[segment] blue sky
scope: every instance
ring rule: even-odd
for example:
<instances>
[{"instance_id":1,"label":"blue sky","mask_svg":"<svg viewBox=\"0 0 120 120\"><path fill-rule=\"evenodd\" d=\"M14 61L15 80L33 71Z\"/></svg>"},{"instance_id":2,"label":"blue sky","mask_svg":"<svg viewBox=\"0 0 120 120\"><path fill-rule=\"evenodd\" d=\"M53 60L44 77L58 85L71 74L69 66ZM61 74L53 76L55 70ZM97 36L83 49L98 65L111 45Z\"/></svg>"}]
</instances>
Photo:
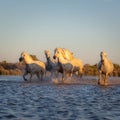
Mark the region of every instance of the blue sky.
<instances>
[{"instance_id":1,"label":"blue sky","mask_svg":"<svg viewBox=\"0 0 120 120\"><path fill-rule=\"evenodd\" d=\"M51 50L53 56L53 52L56 47L61 47L66 48L70 50L74 53L75 57L82 59L83 63L95 64L99 61L100 57L99 55L101 51L106 51L108 55L109 59L116 63L120 64L120 0L0 0L0 61L5 60L9 62L18 62L18 58L19 58L22 51L25 51L31 54L35 55L41 60L45 61L44 50L48 49Z\"/></svg>"}]
</instances>

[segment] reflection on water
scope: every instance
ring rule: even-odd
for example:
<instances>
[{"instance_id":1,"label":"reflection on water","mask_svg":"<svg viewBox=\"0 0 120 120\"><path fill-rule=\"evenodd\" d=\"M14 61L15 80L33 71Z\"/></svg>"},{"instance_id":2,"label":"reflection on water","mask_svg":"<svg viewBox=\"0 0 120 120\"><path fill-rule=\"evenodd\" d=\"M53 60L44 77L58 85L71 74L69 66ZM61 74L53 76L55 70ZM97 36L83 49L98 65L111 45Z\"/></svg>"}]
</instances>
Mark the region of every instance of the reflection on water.
<instances>
[{"instance_id":1,"label":"reflection on water","mask_svg":"<svg viewBox=\"0 0 120 120\"><path fill-rule=\"evenodd\" d=\"M115 85L107 87L103 87L95 85L56 85L49 83L51 84L41 84L40 82L32 83L25 83L22 79L21 77L13 76L1 76L0 79L0 119L7 120L11 119L12 120L119 120L120 118L120 87L119 85L115 86Z\"/></svg>"}]
</instances>

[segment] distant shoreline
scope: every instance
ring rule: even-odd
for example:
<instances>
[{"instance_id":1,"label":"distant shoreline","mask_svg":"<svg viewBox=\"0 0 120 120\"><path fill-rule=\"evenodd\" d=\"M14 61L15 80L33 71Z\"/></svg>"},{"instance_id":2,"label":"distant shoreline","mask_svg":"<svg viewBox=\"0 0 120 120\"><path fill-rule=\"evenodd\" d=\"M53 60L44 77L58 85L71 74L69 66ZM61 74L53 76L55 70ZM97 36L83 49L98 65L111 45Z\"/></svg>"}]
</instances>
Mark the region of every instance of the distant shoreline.
<instances>
[{"instance_id":1,"label":"distant shoreline","mask_svg":"<svg viewBox=\"0 0 120 120\"><path fill-rule=\"evenodd\" d=\"M0 75L22 75L24 72L25 65L22 63L17 62L19 63L10 63L6 61L2 61L4 62L0 62ZM87 76L98 76L97 64L92 65L88 64L85 64L83 70L84 68L84 75ZM112 74L110 75L113 76L120 77L120 65L118 64L114 64L114 70Z\"/></svg>"}]
</instances>

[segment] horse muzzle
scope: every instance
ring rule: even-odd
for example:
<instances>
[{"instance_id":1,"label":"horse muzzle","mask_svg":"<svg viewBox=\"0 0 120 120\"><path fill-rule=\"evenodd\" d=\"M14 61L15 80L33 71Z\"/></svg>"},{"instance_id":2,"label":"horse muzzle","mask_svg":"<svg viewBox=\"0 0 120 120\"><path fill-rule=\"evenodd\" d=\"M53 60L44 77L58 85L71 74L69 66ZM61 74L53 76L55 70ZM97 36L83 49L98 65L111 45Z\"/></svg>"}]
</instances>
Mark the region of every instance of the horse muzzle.
<instances>
[{"instance_id":1,"label":"horse muzzle","mask_svg":"<svg viewBox=\"0 0 120 120\"><path fill-rule=\"evenodd\" d=\"M56 56L53 56L53 59L56 59Z\"/></svg>"},{"instance_id":2,"label":"horse muzzle","mask_svg":"<svg viewBox=\"0 0 120 120\"><path fill-rule=\"evenodd\" d=\"M23 61L23 58L21 56L19 59L19 62Z\"/></svg>"},{"instance_id":3,"label":"horse muzzle","mask_svg":"<svg viewBox=\"0 0 120 120\"><path fill-rule=\"evenodd\" d=\"M101 60L101 63L104 63L104 60Z\"/></svg>"}]
</instances>

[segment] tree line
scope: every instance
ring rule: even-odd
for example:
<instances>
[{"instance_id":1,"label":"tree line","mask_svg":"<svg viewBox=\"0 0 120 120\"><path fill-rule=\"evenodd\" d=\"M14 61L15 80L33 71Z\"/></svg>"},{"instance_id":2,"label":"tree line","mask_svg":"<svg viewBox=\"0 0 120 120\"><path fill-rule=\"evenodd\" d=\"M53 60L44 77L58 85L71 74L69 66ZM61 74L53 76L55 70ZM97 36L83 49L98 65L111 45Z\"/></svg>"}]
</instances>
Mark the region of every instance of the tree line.
<instances>
[{"instance_id":1,"label":"tree line","mask_svg":"<svg viewBox=\"0 0 120 120\"><path fill-rule=\"evenodd\" d=\"M22 63L17 62L19 63L10 63L6 61L2 61L1 63L0 61L0 75L22 75L23 71L25 67L26 66ZM97 64L94 65L86 64L84 66L84 75L89 76L97 76L98 75ZM120 76L120 65L116 64L114 64L114 70L112 74L110 75L115 76ZM37 59L34 55L33 57L32 55L33 59Z\"/></svg>"}]
</instances>

